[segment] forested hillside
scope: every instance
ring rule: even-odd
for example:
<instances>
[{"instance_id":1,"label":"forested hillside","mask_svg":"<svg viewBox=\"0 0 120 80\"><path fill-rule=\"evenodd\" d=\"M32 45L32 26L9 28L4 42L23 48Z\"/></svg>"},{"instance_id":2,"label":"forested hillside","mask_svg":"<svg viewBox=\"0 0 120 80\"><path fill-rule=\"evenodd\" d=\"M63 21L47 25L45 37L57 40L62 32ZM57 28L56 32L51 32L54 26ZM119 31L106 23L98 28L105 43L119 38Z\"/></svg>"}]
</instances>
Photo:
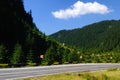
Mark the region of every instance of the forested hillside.
<instances>
[{"instance_id":1,"label":"forested hillside","mask_svg":"<svg viewBox=\"0 0 120 80\"><path fill-rule=\"evenodd\" d=\"M114 62L120 62L120 20L108 20L99 22L89 25L85 26L86 27L70 30L63 30L58 32L51 35L49 36L56 40L60 42L65 44L66 45L70 46L75 49L77 49L77 52L76 52L79 58L79 62L98 62L102 63L111 62L109 63Z\"/></svg>"},{"instance_id":2,"label":"forested hillside","mask_svg":"<svg viewBox=\"0 0 120 80\"><path fill-rule=\"evenodd\" d=\"M119 48L120 50L120 20L107 20L105 21L104 21L96 23L86 26L85 27L71 30L63 30L51 35L51 37L60 42L64 43L68 45L77 47L78 48L89 50L93 50L99 52L113 51L114 50L120 52Z\"/></svg>"},{"instance_id":3,"label":"forested hillside","mask_svg":"<svg viewBox=\"0 0 120 80\"><path fill-rule=\"evenodd\" d=\"M53 64L55 61L59 63L62 63L62 60L63 62L65 61L61 59L64 52L65 54L66 50L69 50L69 48L64 46L57 42L51 39L37 29L36 25L33 22L32 15L32 11L26 12L24 8L23 1L24 0L1 0L0 5L1 6L0 9L0 64L9 64L24 65L31 64L33 63L40 66L41 62L46 64ZM40 55L43 55L43 61L40 57Z\"/></svg>"},{"instance_id":4,"label":"forested hillside","mask_svg":"<svg viewBox=\"0 0 120 80\"><path fill-rule=\"evenodd\" d=\"M2 0L0 3L1 7L0 8L0 37L1 35L0 42L0 63L10 63L14 64L21 63L26 63L28 58L30 54L31 55L31 59L30 60L35 62L38 63L40 62L39 57L39 55L45 53L46 49L47 49L47 45L45 37L42 33L38 30L33 22L31 15L32 15L31 11L27 13L26 12L24 9L23 2L22 0Z\"/></svg>"}]
</instances>

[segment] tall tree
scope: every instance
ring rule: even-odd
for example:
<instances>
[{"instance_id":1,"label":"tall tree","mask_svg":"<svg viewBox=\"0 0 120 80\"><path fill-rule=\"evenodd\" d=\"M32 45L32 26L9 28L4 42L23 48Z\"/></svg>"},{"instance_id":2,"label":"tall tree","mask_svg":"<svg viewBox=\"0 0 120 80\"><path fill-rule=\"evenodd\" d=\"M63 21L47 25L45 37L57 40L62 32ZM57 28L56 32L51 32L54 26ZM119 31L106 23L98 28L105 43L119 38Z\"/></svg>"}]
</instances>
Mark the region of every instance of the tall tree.
<instances>
[{"instance_id":1,"label":"tall tree","mask_svg":"<svg viewBox=\"0 0 120 80\"><path fill-rule=\"evenodd\" d=\"M21 45L17 43L15 46L14 51L12 56L11 61L12 64L16 64L21 63L22 59L23 53Z\"/></svg>"},{"instance_id":2,"label":"tall tree","mask_svg":"<svg viewBox=\"0 0 120 80\"><path fill-rule=\"evenodd\" d=\"M55 52L56 53L53 46L52 46L46 51L44 60L42 60L46 62L50 65L51 63L52 65L55 60L55 54L56 56Z\"/></svg>"},{"instance_id":3,"label":"tall tree","mask_svg":"<svg viewBox=\"0 0 120 80\"><path fill-rule=\"evenodd\" d=\"M29 50L29 53L27 55L27 64L29 64L34 63L33 52L32 50Z\"/></svg>"},{"instance_id":4,"label":"tall tree","mask_svg":"<svg viewBox=\"0 0 120 80\"><path fill-rule=\"evenodd\" d=\"M0 45L0 63L6 63L6 62L8 59L7 51L4 45Z\"/></svg>"}]
</instances>

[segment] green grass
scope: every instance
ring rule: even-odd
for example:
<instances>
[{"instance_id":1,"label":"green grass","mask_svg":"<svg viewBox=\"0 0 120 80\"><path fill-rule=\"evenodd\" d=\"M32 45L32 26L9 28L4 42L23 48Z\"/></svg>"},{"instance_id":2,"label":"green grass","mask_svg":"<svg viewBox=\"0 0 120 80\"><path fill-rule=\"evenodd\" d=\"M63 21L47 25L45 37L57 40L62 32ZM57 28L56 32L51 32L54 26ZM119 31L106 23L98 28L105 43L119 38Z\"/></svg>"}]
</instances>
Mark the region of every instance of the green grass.
<instances>
[{"instance_id":1,"label":"green grass","mask_svg":"<svg viewBox=\"0 0 120 80\"><path fill-rule=\"evenodd\" d=\"M102 71L92 72L86 72L72 73L67 73L52 75L45 76L39 77L30 78L22 79L19 80L120 80L120 69L114 68L115 69L110 69Z\"/></svg>"}]
</instances>

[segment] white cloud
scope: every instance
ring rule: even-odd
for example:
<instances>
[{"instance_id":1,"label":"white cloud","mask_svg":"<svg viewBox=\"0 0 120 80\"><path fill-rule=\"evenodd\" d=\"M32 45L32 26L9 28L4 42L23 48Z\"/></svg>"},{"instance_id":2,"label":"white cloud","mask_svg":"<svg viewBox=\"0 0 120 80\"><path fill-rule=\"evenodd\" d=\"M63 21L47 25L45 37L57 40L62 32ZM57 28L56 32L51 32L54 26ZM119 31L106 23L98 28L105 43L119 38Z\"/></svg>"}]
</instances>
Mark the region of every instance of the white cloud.
<instances>
[{"instance_id":1,"label":"white cloud","mask_svg":"<svg viewBox=\"0 0 120 80\"><path fill-rule=\"evenodd\" d=\"M55 18L62 19L66 19L78 17L84 15L93 13L94 14L106 14L110 12L109 8L105 5L101 4L97 2L92 2L94 3L90 2L85 3L81 1L78 1L69 8L62 10L62 9L58 11L52 12L52 13Z\"/></svg>"}]
</instances>

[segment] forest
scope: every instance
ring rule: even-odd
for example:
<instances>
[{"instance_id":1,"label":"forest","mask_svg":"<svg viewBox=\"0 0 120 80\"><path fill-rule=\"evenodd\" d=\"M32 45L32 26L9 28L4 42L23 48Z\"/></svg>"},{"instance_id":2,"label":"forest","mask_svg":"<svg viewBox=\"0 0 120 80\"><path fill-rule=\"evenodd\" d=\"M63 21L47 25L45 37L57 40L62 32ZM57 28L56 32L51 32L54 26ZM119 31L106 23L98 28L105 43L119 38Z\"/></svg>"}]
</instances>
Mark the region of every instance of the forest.
<instances>
[{"instance_id":1,"label":"forest","mask_svg":"<svg viewBox=\"0 0 120 80\"><path fill-rule=\"evenodd\" d=\"M29 65L30 66L37 65L41 65L62 64L76 63L101 62L120 62L120 35L119 37L120 31L120 21L114 21L116 20L109 21L105 21L91 25L89 25L80 30L78 29L73 30L73 34L71 31L63 31L57 32L61 34L56 36L54 36L58 33L51 35L53 36L47 36L39 30L33 21L32 15L32 11L26 12L24 8L23 1L24 0L1 0L0 5L1 5L0 10L0 61L0 67L11 67L15 66L16 67ZM73 36L77 38L71 38L77 40L70 40L69 38L73 37ZM43 55L43 58L40 58L41 55ZM81 39L77 39L78 36ZM74 34L79 34L77 35L72 35ZM66 37L61 37L64 36Z\"/></svg>"},{"instance_id":2,"label":"forest","mask_svg":"<svg viewBox=\"0 0 120 80\"><path fill-rule=\"evenodd\" d=\"M93 61L97 61L96 59L100 59L98 62L120 62L120 35L119 37L120 33L120 20L107 20L103 21L91 24L83 27L84 28L79 28L71 30L62 30L58 32L51 35L49 36L56 40L67 45L68 46L70 46L75 49L78 49L81 54L87 58L92 58L91 61L93 58L93 57L90 57L94 55L94 59ZM107 56L108 55L111 55L111 58L113 61L109 61L110 56L109 57L108 59ZM74 39L73 37L74 35ZM113 59L114 56L114 60ZM87 62L86 60L85 62ZM89 62L91 62L90 60ZM97 57L98 56L100 57ZM102 58L102 61L101 60Z\"/></svg>"}]
</instances>

